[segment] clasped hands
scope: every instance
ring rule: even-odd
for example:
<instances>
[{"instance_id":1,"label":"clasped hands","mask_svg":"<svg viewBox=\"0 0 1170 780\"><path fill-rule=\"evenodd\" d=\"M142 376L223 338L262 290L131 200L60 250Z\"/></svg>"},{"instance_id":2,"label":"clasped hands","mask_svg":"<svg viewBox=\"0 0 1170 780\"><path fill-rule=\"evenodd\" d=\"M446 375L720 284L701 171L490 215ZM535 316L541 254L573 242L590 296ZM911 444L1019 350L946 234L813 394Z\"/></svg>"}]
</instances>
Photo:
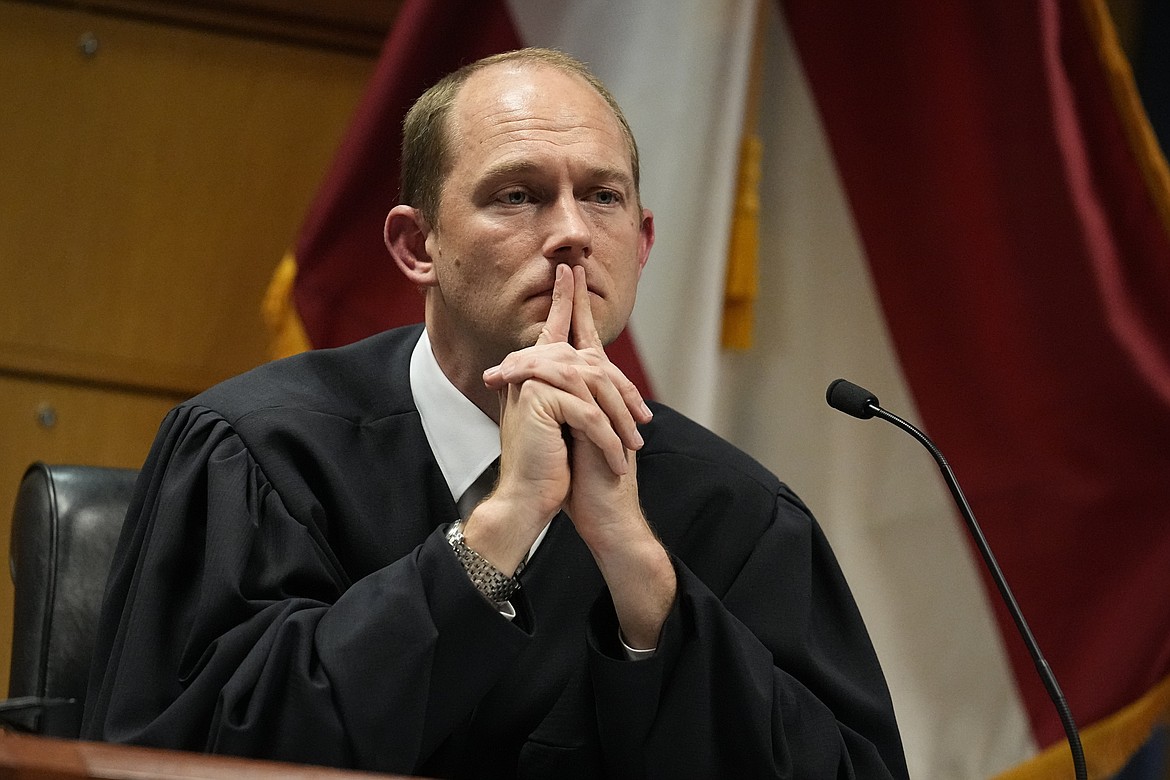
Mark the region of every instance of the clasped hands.
<instances>
[{"instance_id":1,"label":"clasped hands","mask_svg":"<svg viewBox=\"0 0 1170 780\"><path fill-rule=\"evenodd\" d=\"M535 346L512 353L483 374L485 385L500 394L501 473L495 489L472 513L463 529L468 545L502 571L513 572L545 525L563 508L592 554L609 588L625 642L638 649L655 647L662 623L674 600L676 581L669 557L647 524L639 504L635 452L644 444L636 424L648 422L652 415L634 384L608 359L593 319L584 267L558 265L549 315Z\"/></svg>"}]
</instances>

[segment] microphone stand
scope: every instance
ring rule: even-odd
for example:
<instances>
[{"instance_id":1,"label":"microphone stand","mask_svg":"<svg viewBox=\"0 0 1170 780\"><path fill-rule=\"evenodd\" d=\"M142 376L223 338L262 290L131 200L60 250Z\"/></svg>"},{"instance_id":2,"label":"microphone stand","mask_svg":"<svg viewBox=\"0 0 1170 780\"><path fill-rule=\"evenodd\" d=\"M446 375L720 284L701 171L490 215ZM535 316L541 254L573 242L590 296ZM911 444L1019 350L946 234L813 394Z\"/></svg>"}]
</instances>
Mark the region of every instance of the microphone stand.
<instances>
[{"instance_id":1,"label":"microphone stand","mask_svg":"<svg viewBox=\"0 0 1170 780\"><path fill-rule=\"evenodd\" d=\"M908 433L923 445L935 460L954 499L983 560L1026 646L1038 673L1058 713L1071 751L1076 780L1087 780L1087 769L1079 733L1064 695L1048 663L1044 657L995 558L951 467L938 447L919 429L907 421L881 407L876 396L845 380L836 380L829 388L827 396L831 406L861 419L875 415ZM848 407L834 402L834 389L840 382L844 394L854 389L861 395L849 399L852 404L862 403L861 409Z\"/></svg>"}]
</instances>

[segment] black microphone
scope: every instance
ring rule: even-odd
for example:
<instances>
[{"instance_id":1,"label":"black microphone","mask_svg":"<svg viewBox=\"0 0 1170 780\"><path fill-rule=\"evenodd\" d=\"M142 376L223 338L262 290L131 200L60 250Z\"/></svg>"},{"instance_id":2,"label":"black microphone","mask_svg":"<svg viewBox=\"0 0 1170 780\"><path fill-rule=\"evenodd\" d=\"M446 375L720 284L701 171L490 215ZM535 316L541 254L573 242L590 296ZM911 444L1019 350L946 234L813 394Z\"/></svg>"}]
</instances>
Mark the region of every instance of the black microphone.
<instances>
[{"instance_id":1,"label":"black microphone","mask_svg":"<svg viewBox=\"0 0 1170 780\"><path fill-rule=\"evenodd\" d=\"M1087 780L1087 771L1079 733L1064 696L1048 663L1043 656L1031 631L982 532L949 464L937 446L917 427L881 407L878 398L871 392L849 381L839 378L830 383L826 392L826 400L833 408L860 419L868 419L876 416L893 424L910 434L928 450L936 462L985 564L1027 648L1039 675L1058 713L1068 741L1073 761L1076 780Z\"/></svg>"},{"instance_id":2,"label":"black microphone","mask_svg":"<svg viewBox=\"0 0 1170 780\"><path fill-rule=\"evenodd\" d=\"M880 408L879 402L876 396L867 390L855 384L844 379L836 379L827 387L826 398L830 406L860 419L868 419L873 417Z\"/></svg>"}]
</instances>

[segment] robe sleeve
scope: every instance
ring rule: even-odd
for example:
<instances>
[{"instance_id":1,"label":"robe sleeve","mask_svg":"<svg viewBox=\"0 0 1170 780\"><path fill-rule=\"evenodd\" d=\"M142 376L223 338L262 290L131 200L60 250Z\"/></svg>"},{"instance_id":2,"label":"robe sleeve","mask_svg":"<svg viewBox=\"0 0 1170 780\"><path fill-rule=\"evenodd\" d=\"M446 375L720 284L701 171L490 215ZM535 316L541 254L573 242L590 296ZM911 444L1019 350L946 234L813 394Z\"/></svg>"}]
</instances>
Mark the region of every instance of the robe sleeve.
<instances>
[{"instance_id":1,"label":"robe sleeve","mask_svg":"<svg viewBox=\"0 0 1170 780\"><path fill-rule=\"evenodd\" d=\"M675 556L679 593L662 631L657 656L645 661L625 662L612 644L617 620L608 596L600 598L590 619L590 668L603 755L610 775L628 777L907 778L904 755L886 684L859 612L821 529L798 501L783 487L777 495L774 515L721 599Z\"/></svg>"},{"instance_id":2,"label":"robe sleeve","mask_svg":"<svg viewBox=\"0 0 1170 780\"><path fill-rule=\"evenodd\" d=\"M522 649L529 637L479 596L437 529L410 554L353 582L330 549L322 518L294 516L249 448L222 416L205 408L181 406L168 415L140 477L114 561L99 629L83 727L85 738L407 773L417 771L461 723ZM294 505L308 506L312 488L306 484Z\"/></svg>"}]
</instances>

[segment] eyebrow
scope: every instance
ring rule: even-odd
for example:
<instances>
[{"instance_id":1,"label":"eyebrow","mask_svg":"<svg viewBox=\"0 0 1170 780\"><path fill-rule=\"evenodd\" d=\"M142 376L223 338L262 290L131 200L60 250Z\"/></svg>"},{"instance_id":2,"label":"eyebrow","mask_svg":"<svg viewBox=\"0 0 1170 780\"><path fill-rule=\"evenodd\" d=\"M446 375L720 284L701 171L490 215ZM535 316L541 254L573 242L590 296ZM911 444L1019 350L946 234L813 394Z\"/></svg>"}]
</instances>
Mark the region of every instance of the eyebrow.
<instances>
[{"instance_id":1,"label":"eyebrow","mask_svg":"<svg viewBox=\"0 0 1170 780\"><path fill-rule=\"evenodd\" d=\"M491 183L517 175L542 173L544 167L535 161L525 159L514 159L500 162L488 168L481 177L482 182ZM624 188L628 192L633 192L634 188L632 175L619 168L608 166L594 166L586 170L587 177L592 181L613 182Z\"/></svg>"}]
</instances>

